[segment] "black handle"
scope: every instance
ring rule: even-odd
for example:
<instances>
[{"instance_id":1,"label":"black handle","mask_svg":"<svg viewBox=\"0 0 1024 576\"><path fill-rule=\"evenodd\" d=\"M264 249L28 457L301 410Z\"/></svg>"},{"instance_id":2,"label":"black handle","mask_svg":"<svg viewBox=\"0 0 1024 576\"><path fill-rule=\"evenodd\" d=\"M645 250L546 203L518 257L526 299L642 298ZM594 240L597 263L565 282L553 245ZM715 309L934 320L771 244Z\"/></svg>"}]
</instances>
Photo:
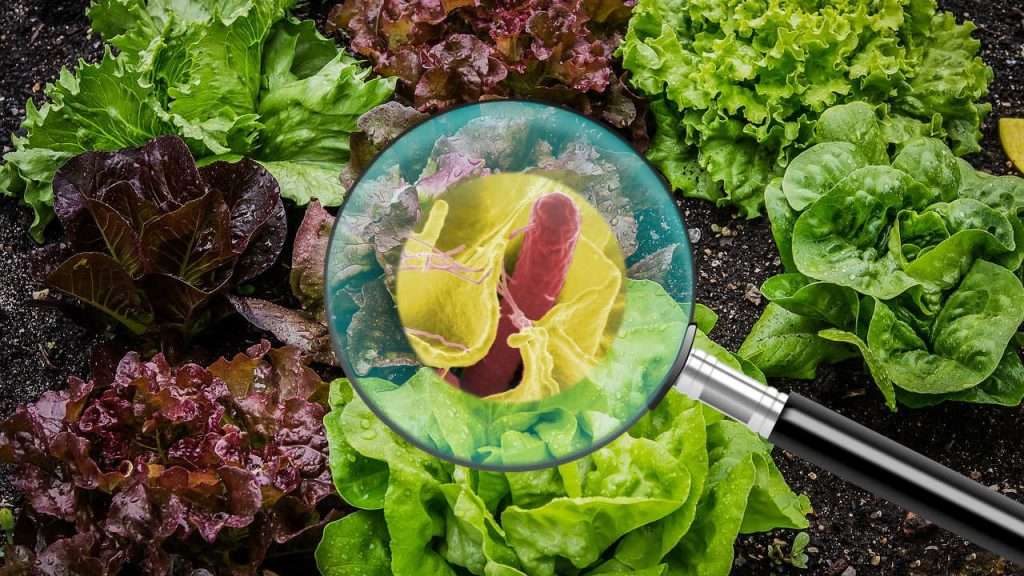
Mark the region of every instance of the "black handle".
<instances>
[{"instance_id":1,"label":"black handle","mask_svg":"<svg viewBox=\"0 0 1024 576\"><path fill-rule=\"evenodd\" d=\"M776 445L908 510L918 513L939 525L1024 567L1024 506L812 401L797 394L791 394L769 439Z\"/></svg>"}]
</instances>

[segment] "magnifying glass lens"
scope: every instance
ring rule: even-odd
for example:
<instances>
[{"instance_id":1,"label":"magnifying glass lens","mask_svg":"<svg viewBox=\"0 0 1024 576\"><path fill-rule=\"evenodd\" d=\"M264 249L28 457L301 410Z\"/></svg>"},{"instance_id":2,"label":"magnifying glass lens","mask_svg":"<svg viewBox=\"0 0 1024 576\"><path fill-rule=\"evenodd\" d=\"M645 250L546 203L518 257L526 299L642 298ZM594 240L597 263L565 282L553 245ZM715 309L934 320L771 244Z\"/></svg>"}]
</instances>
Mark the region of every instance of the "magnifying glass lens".
<instances>
[{"instance_id":1,"label":"magnifying glass lens","mask_svg":"<svg viewBox=\"0 0 1024 576\"><path fill-rule=\"evenodd\" d=\"M623 140L603 126L573 112L537 103L494 101L457 108L417 126L380 154L350 192L335 227L328 259L328 310L335 349L357 393L380 418L411 443L441 458L478 468L506 471L547 467L578 458L608 443L631 426L670 387L692 311L692 265L685 227L659 175Z\"/></svg>"}]
</instances>

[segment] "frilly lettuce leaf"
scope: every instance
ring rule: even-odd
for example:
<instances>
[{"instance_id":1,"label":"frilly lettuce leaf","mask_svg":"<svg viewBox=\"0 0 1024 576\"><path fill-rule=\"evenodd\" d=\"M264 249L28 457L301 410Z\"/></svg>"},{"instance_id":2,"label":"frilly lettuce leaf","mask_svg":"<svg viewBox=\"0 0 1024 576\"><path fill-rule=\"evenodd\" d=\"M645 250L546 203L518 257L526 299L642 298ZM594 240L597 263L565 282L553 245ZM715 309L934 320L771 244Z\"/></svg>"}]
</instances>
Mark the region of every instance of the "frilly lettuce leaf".
<instances>
[{"instance_id":1,"label":"frilly lettuce leaf","mask_svg":"<svg viewBox=\"0 0 1024 576\"><path fill-rule=\"evenodd\" d=\"M459 103L509 97L550 102L572 107L630 133L639 146L647 141L643 103L625 87L613 55L630 14L633 0L547 0L542 3L525 2L485 3L465 0L417 2L402 0L348 0L338 3L326 18L327 30L343 32L352 51L369 60L379 74L400 77L398 89L402 99L424 112L436 112Z\"/></svg>"},{"instance_id":2,"label":"frilly lettuce leaf","mask_svg":"<svg viewBox=\"0 0 1024 576\"><path fill-rule=\"evenodd\" d=\"M634 86L652 99L657 128L649 155L677 190L688 196L736 207L741 216L754 217L762 211L764 187L802 150L816 141L835 141L814 128L828 107L858 100L879 113L873 129L874 146L863 151L870 162L887 161L884 147L922 136L948 138L958 156L979 150L980 123L991 107L979 102L987 93L993 72L978 58L979 42L971 37L972 23L957 24L952 14L938 12L935 0L898 0L882 3L836 0L824 8L813 2L754 3L737 0L638 0L620 54Z\"/></svg>"},{"instance_id":3,"label":"frilly lettuce leaf","mask_svg":"<svg viewBox=\"0 0 1024 576\"><path fill-rule=\"evenodd\" d=\"M303 205L315 197L326 205L339 205L345 193L337 177L349 159L349 135L357 130L356 121L361 114L390 98L396 82L392 79L368 79L369 71L316 31L312 22L298 22L285 18L294 0L233 0L225 3L206 0L97 0L90 9L93 26L118 52L116 58L108 52L99 64L79 64L77 72L63 71L57 82L45 89L49 101L39 109L29 102L23 127L27 136L15 140L15 150L5 155L5 164L0 170L0 194L18 196L36 212L31 234L38 240L53 215L51 178L58 167L71 156L89 150L114 150L140 146L158 135L175 134L186 140L201 165L221 159L235 161L244 156L260 161L279 181L283 196Z\"/></svg>"},{"instance_id":4,"label":"frilly lettuce leaf","mask_svg":"<svg viewBox=\"0 0 1024 576\"><path fill-rule=\"evenodd\" d=\"M585 574L626 574L699 573L724 576L731 571L734 539L741 533L807 526L808 499L791 492L770 458L771 447L742 426L673 391L623 437L585 458L555 468L515 473L482 472L450 465L411 447L378 420L342 379L332 383L331 409L325 420L330 445L332 474L342 498L362 511L328 526L317 552L319 570L330 575L387 573L401 576L426 573L528 576L571 572ZM739 366L739 361L719 347L708 350ZM703 325L713 327L712 313L702 313ZM529 449L529 439L508 448ZM449 415L457 418L459 406Z\"/></svg>"},{"instance_id":5,"label":"frilly lettuce leaf","mask_svg":"<svg viewBox=\"0 0 1024 576\"><path fill-rule=\"evenodd\" d=\"M352 58L318 33L312 20L298 23L282 21L266 43L263 68L264 89L260 95L257 112L263 125L259 147L254 153L282 183L282 189L300 174L305 180L302 186L296 185L283 195L302 205L314 197L327 205L339 205L345 194L337 178L349 157L349 135L358 131L357 122L360 115L391 98L395 83L393 79L369 78L370 70L362 67Z\"/></svg>"},{"instance_id":6,"label":"frilly lettuce leaf","mask_svg":"<svg viewBox=\"0 0 1024 576\"><path fill-rule=\"evenodd\" d=\"M152 89L140 86L141 74L125 65L123 60L112 55L108 50L98 64L87 64L81 61L75 74L64 68L57 81L45 88L48 102L39 108L30 100L26 105L26 117L22 125L27 136L14 138L15 150L4 155L5 165L1 168L6 176L0 182L6 186L0 193L19 197L33 209L35 216L31 229L32 236L41 243L44 230L53 217L53 177L58 168L73 156L90 150L110 151L141 146L156 136L172 133L172 127L160 116L159 97Z\"/></svg>"}]
</instances>

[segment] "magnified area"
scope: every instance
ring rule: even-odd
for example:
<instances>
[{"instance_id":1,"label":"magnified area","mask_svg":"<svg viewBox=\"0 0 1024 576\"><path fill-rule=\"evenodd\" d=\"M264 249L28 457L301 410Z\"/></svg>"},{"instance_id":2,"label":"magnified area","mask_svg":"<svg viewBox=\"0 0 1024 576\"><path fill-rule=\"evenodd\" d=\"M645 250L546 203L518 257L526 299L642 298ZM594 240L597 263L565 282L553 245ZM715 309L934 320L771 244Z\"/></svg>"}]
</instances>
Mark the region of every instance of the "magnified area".
<instances>
[{"instance_id":1,"label":"magnified area","mask_svg":"<svg viewBox=\"0 0 1024 576\"><path fill-rule=\"evenodd\" d=\"M623 308L624 262L618 241L600 213L570 187L544 176L520 173L507 173L478 177L457 185L432 202L421 229L410 235L404 247L397 276L396 302L402 327L418 359L452 385L467 392L496 401L536 401L560 393L584 379L600 361L614 339Z\"/></svg>"},{"instance_id":2,"label":"magnified area","mask_svg":"<svg viewBox=\"0 0 1024 576\"><path fill-rule=\"evenodd\" d=\"M379 155L350 192L333 233L328 262L327 306L335 349L362 402L409 442L441 458L486 469L511 470L552 466L596 450L630 427L665 390L691 318L692 270L686 234L676 208L656 173L623 141L603 127L572 112L535 103L491 102L451 110L413 129Z\"/></svg>"}]
</instances>

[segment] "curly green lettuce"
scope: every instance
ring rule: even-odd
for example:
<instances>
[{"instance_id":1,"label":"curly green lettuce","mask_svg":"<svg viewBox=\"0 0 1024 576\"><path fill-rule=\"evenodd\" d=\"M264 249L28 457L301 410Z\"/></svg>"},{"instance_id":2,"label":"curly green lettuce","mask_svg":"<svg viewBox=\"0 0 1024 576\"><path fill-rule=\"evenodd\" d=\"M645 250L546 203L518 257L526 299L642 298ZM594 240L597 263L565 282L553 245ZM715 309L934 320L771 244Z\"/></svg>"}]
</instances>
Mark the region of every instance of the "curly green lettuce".
<instances>
[{"instance_id":1,"label":"curly green lettuce","mask_svg":"<svg viewBox=\"0 0 1024 576\"><path fill-rule=\"evenodd\" d=\"M878 106L885 144L901 143L922 135L948 139L957 155L979 151L979 126L991 105L978 102L986 95L993 74L978 56L980 43L972 37L973 23L957 24L953 14L938 12L935 0L835 0L831 1L699 0L638 0L620 54L636 88L651 98L657 129L649 155L677 190L688 196L735 207L741 216L754 217L762 213L764 188L812 140L814 128L822 112L832 105L861 100Z\"/></svg>"},{"instance_id":2,"label":"curly green lettuce","mask_svg":"<svg viewBox=\"0 0 1024 576\"><path fill-rule=\"evenodd\" d=\"M770 376L813 378L818 365L862 355L889 406L923 407L949 400L1015 406L1024 401L1024 367L1014 339L1024 321L1024 288L1020 278L1024 249L1024 180L1013 176L995 177L975 170L938 139L918 138L903 144L891 160L881 145L884 131L868 104L858 103L834 107L823 114L815 132L818 143L793 160L784 176L768 185L766 197L774 235L787 271L766 281L761 290L771 302L739 351Z\"/></svg>"},{"instance_id":3,"label":"curly green lettuce","mask_svg":"<svg viewBox=\"0 0 1024 576\"><path fill-rule=\"evenodd\" d=\"M332 384L331 411L325 418L333 479L342 497L359 511L327 526L316 555L320 571L327 576L445 574L507 575L696 573L725 576L732 568L734 541L739 534L806 526L811 503L790 490L771 458L771 446L739 424L672 391L658 407L612 444L581 460L541 471L509 473L482 472L450 465L410 446L387 428L354 393L345 379ZM738 369L747 368L758 378L756 369L714 344L701 331L697 344ZM699 307L696 319L703 329L714 327L714 313Z\"/></svg>"},{"instance_id":4,"label":"curly green lettuce","mask_svg":"<svg viewBox=\"0 0 1024 576\"><path fill-rule=\"evenodd\" d=\"M295 0L237 0L223 4L199 0L98 0L89 11L92 27L108 42L108 50L99 64L80 63L76 72L64 70L57 81L46 88L47 103L38 108L30 101L23 127L25 135L14 139L16 149L5 156L0 171L0 194L19 197L36 212L31 232L38 241L53 215L52 176L67 159L86 151L108 151L137 147L158 136L172 134L184 138L201 164L247 157L263 164L280 183L282 196L303 205L315 197L326 205L339 205L345 193L337 177L350 158L349 139L359 116L392 97L395 80L369 77L371 71L317 32L313 21L300 22L286 16Z\"/></svg>"}]
</instances>

